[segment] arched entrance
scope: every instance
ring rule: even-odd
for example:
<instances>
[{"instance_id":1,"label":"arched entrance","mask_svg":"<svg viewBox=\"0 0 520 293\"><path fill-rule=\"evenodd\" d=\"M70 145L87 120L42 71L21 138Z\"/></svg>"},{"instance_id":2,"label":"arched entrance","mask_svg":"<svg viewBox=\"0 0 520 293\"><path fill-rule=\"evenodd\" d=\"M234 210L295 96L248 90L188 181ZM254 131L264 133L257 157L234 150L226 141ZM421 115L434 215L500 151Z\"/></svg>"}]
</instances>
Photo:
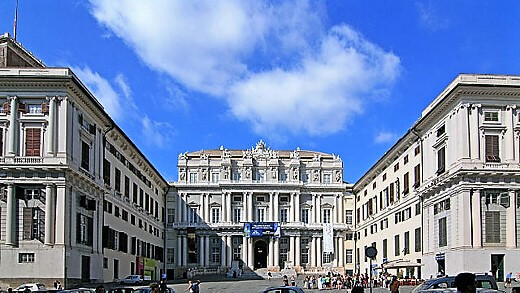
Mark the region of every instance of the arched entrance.
<instances>
[{"instance_id":1,"label":"arched entrance","mask_svg":"<svg viewBox=\"0 0 520 293\"><path fill-rule=\"evenodd\" d=\"M268 246L266 242L262 240L259 240L255 242L254 247L254 269L265 268L267 268L267 266Z\"/></svg>"}]
</instances>

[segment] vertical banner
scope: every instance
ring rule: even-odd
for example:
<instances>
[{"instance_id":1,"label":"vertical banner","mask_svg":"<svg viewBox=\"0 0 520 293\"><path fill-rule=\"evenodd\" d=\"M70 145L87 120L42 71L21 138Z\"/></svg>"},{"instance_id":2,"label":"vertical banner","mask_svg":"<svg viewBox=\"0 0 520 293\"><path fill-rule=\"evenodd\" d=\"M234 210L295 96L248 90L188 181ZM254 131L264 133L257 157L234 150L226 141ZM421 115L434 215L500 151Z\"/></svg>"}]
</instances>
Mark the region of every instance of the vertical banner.
<instances>
[{"instance_id":1,"label":"vertical banner","mask_svg":"<svg viewBox=\"0 0 520 293\"><path fill-rule=\"evenodd\" d=\"M330 223L327 223L323 224L323 252L326 253L334 253L333 236L333 225Z\"/></svg>"}]
</instances>

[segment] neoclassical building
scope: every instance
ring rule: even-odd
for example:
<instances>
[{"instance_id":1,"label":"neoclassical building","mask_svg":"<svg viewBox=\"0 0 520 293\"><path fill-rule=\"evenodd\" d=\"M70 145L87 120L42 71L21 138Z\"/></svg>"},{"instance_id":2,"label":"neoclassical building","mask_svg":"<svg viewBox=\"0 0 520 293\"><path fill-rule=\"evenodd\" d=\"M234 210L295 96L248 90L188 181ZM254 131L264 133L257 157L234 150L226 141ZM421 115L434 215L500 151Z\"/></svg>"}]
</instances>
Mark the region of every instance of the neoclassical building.
<instances>
[{"instance_id":1,"label":"neoclassical building","mask_svg":"<svg viewBox=\"0 0 520 293\"><path fill-rule=\"evenodd\" d=\"M274 271L293 266L298 271L353 270L353 215L354 201L349 185L342 181L343 163L337 155L297 149L292 151L272 150L261 140L254 148L243 150L229 150L224 148L179 154L178 165L178 182L173 183L167 198L167 273L171 276L180 275L188 269L212 268L219 271L225 271L234 266L254 270L263 268ZM323 236L324 226L330 227L330 231Z\"/></svg>"},{"instance_id":2,"label":"neoclassical building","mask_svg":"<svg viewBox=\"0 0 520 293\"><path fill-rule=\"evenodd\" d=\"M507 272L517 272L520 255L520 82L519 76L497 75L460 74L426 108L419 119L407 132L353 187L357 197L356 229L358 234L358 266L362 272L369 271L368 262L363 249L367 246L375 246L380 251L374 263L380 268L389 269L393 273L425 278L442 274L454 275L463 271L492 273L497 280L503 281Z\"/></svg>"},{"instance_id":3,"label":"neoclassical building","mask_svg":"<svg viewBox=\"0 0 520 293\"><path fill-rule=\"evenodd\" d=\"M58 280L66 287L93 282L113 281L134 273L156 280L163 271L164 246L165 194L167 183L148 160L110 117L96 99L70 69L47 67L6 34L0 37L0 171L0 282L2 288L17 286L25 282L42 282L51 288L53 281Z\"/></svg>"}]
</instances>

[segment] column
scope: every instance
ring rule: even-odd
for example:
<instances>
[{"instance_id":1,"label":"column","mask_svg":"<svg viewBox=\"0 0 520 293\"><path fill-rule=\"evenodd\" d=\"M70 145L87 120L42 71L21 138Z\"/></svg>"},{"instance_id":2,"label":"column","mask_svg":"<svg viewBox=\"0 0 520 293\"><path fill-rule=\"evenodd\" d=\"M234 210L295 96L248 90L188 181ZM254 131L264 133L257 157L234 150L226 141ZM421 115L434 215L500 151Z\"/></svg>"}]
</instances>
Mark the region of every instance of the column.
<instances>
[{"instance_id":1,"label":"column","mask_svg":"<svg viewBox=\"0 0 520 293\"><path fill-rule=\"evenodd\" d=\"M274 195L272 191L270 194L269 192L269 217L269 221L273 222L274 220L274 208L273 204L274 198L273 200Z\"/></svg>"},{"instance_id":2,"label":"column","mask_svg":"<svg viewBox=\"0 0 520 293\"><path fill-rule=\"evenodd\" d=\"M268 267L273 267L274 265L274 237L270 237L269 240L268 260Z\"/></svg>"},{"instance_id":3,"label":"column","mask_svg":"<svg viewBox=\"0 0 520 293\"><path fill-rule=\"evenodd\" d=\"M202 193L199 198L200 203L199 216L201 220L201 223L205 223L206 222L205 213L205 209L207 205L206 206L205 199L205 195L206 194Z\"/></svg>"},{"instance_id":4,"label":"column","mask_svg":"<svg viewBox=\"0 0 520 293\"><path fill-rule=\"evenodd\" d=\"M332 266L334 267L338 267L338 246L339 248L338 241L338 237L334 237L333 240L333 251L335 252L334 257L332 261Z\"/></svg>"},{"instance_id":5,"label":"column","mask_svg":"<svg viewBox=\"0 0 520 293\"><path fill-rule=\"evenodd\" d=\"M276 192L274 194L274 213L274 222L278 222L279 220L278 216L279 212L278 208L279 204L279 194L280 193ZM278 258L278 255L275 257ZM278 243L278 240L277 241Z\"/></svg>"},{"instance_id":6,"label":"column","mask_svg":"<svg viewBox=\"0 0 520 293\"><path fill-rule=\"evenodd\" d=\"M76 211L76 200L69 200L72 196L72 191L67 191L67 187L63 184L64 185L57 185L56 190L55 219L71 219L72 221L77 218L75 212L72 214L69 213L72 211ZM69 235L68 225L73 225L73 223L67 223L61 220L59 221L55 221L55 238L54 240L55 244L60 244L65 245L68 240L72 237L75 237L75 235ZM100 208L96 211L98 222L97 226L99 230L102 230L102 224L103 214L102 203L100 200ZM98 247L102 247L102 238L98 233Z\"/></svg>"},{"instance_id":7,"label":"column","mask_svg":"<svg viewBox=\"0 0 520 293\"><path fill-rule=\"evenodd\" d=\"M294 214L295 210L294 205L295 207L295 200L294 193L291 193L289 194L290 202L289 210L288 221L291 223L295 221L294 218ZM293 263L294 265L294 262Z\"/></svg>"},{"instance_id":8,"label":"column","mask_svg":"<svg viewBox=\"0 0 520 293\"><path fill-rule=\"evenodd\" d=\"M7 146L7 154L13 156L15 156L17 151L18 135L17 136L18 130L18 125L17 121L18 111L18 97L15 96L11 98L10 103L9 128L8 126L9 138L9 142Z\"/></svg>"},{"instance_id":9,"label":"column","mask_svg":"<svg viewBox=\"0 0 520 293\"><path fill-rule=\"evenodd\" d=\"M187 200L188 202L188 196L189 195L185 194L183 196L184 199L182 204L183 216L183 222L186 223L188 219L187 210L188 212Z\"/></svg>"},{"instance_id":10,"label":"column","mask_svg":"<svg viewBox=\"0 0 520 293\"><path fill-rule=\"evenodd\" d=\"M227 236L221 236L221 265L222 267L226 267L227 263L227 244L226 240Z\"/></svg>"},{"instance_id":11,"label":"column","mask_svg":"<svg viewBox=\"0 0 520 293\"><path fill-rule=\"evenodd\" d=\"M182 263L185 268L187 265L187 258L188 254L187 243L187 237L185 234L182 238L183 242L183 258Z\"/></svg>"},{"instance_id":12,"label":"column","mask_svg":"<svg viewBox=\"0 0 520 293\"><path fill-rule=\"evenodd\" d=\"M481 199L480 190L474 190L471 201L472 201L472 215L471 215L473 227L473 237L472 241L473 243L473 247L482 247L482 231L481 208ZM426 234L423 230L423 235L427 235Z\"/></svg>"},{"instance_id":13,"label":"column","mask_svg":"<svg viewBox=\"0 0 520 293\"><path fill-rule=\"evenodd\" d=\"M279 239L275 239L274 242L274 266L279 268Z\"/></svg>"},{"instance_id":14,"label":"column","mask_svg":"<svg viewBox=\"0 0 520 293\"><path fill-rule=\"evenodd\" d=\"M289 239L289 251L288 260L291 261L291 262L294 267L295 263L295 236L290 236Z\"/></svg>"},{"instance_id":15,"label":"column","mask_svg":"<svg viewBox=\"0 0 520 293\"><path fill-rule=\"evenodd\" d=\"M16 208L15 187L12 183L7 186L7 207L6 230L6 245L15 245L17 241L16 236Z\"/></svg>"},{"instance_id":16,"label":"column","mask_svg":"<svg viewBox=\"0 0 520 293\"><path fill-rule=\"evenodd\" d=\"M183 219L182 216L182 194L178 194L177 199L176 197L177 203L177 209L176 214L178 224L179 223L181 223Z\"/></svg>"},{"instance_id":17,"label":"column","mask_svg":"<svg viewBox=\"0 0 520 293\"><path fill-rule=\"evenodd\" d=\"M300 236L296 236L295 239L295 263L294 265L298 267L300 266L301 250Z\"/></svg>"},{"instance_id":18,"label":"column","mask_svg":"<svg viewBox=\"0 0 520 293\"><path fill-rule=\"evenodd\" d=\"M316 194L312 194L311 196L312 204L311 202L312 207L311 212L311 223L317 223L316 218L316 212L317 208L316 204Z\"/></svg>"},{"instance_id":19,"label":"column","mask_svg":"<svg viewBox=\"0 0 520 293\"><path fill-rule=\"evenodd\" d=\"M344 220L345 214L344 203L344 199L343 194L340 194L340 210L338 215L339 217L339 222L342 224L346 223L345 222L345 218Z\"/></svg>"},{"instance_id":20,"label":"column","mask_svg":"<svg viewBox=\"0 0 520 293\"><path fill-rule=\"evenodd\" d=\"M55 149L56 139L56 97L51 97L49 100L49 118L47 132L48 130L47 141L47 154L51 155L55 155L56 151Z\"/></svg>"},{"instance_id":21,"label":"column","mask_svg":"<svg viewBox=\"0 0 520 293\"><path fill-rule=\"evenodd\" d=\"M252 270L254 267L254 254L253 240L252 238L248 238L248 268L249 266Z\"/></svg>"},{"instance_id":22,"label":"column","mask_svg":"<svg viewBox=\"0 0 520 293\"><path fill-rule=\"evenodd\" d=\"M209 267L210 253L210 245L209 247L210 242L210 238L209 236L205 236L204 238L205 244L204 254L205 253L204 259L204 263L206 267Z\"/></svg>"},{"instance_id":23,"label":"column","mask_svg":"<svg viewBox=\"0 0 520 293\"><path fill-rule=\"evenodd\" d=\"M503 137L503 142L502 144L498 143L502 146L504 146L505 152L505 162L514 162L514 158L515 158L514 154L515 150L514 145L515 147L515 134L513 129L509 127L509 130L503 135L499 136L499 142ZM514 125L514 118L513 109L511 106L507 106L505 115L506 117L505 119L506 125L510 126Z\"/></svg>"},{"instance_id":24,"label":"column","mask_svg":"<svg viewBox=\"0 0 520 293\"><path fill-rule=\"evenodd\" d=\"M45 214L45 239L44 243L47 245L54 245L55 239L55 224L56 200L55 202L56 194L56 187L53 185L47 185L46 188Z\"/></svg>"},{"instance_id":25,"label":"column","mask_svg":"<svg viewBox=\"0 0 520 293\"><path fill-rule=\"evenodd\" d=\"M469 110L471 114L470 115L470 145L471 159L476 160L480 158L479 141L480 141L479 118L479 113L481 105L477 104L473 104Z\"/></svg>"},{"instance_id":26,"label":"column","mask_svg":"<svg viewBox=\"0 0 520 293\"><path fill-rule=\"evenodd\" d=\"M316 237L312 236L314 237L311 237L310 257L310 261L311 267L316 267Z\"/></svg>"},{"instance_id":27,"label":"column","mask_svg":"<svg viewBox=\"0 0 520 293\"><path fill-rule=\"evenodd\" d=\"M227 204L226 206L227 200L227 192L226 194L225 192L221 194L221 209L222 213L221 222L226 222L227 220Z\"/></svg>"},{"instance_id":28,"label":"column","mask_svg":"<svg viewBox=\"0 0 520 293\"><path fill-rule=\"evenodd\" d=\"M322 256L321 241L321 237L317 237L316 240L316 251L317 263L317 267L321 267L322 265Z\"/></svg>"},{"instance_id":29,"label":"column","mask_svg":"<svg viewBox=\"0 0 520 293\"><path fill-rule=\"evenodd\" d=\"M181 235L177 235L177 262L178 266L182 266L183 265L182 262L183 255L182 244L183 237Z\"/></svg>"},{"instance_id":30,"label":"column","mask_svg":"<svg viewBox=\"0 0 520 293\"><path fill-rule=\"evenodd\" d=\"M339 247L338 252L339 258L339 267L344 267L345 265L344 256L345 252L344 245L344 239L343 237L339 237Z\"/></svg>"},{"instance_id":31,"label":"column","mask_svg":"<svg viewBox=\"0 0 520 293\"><path fill-rule=\"evenodd\" d=\"M300 195L301 194L297 193L295 195L295 203L296 201L295 208L295 222L300 222Z\"/></svg>"},{"instance_id":32,"label":"column","mask_svg":"<svg viewBox=\"0 0 520 293\"><path fill-rule=\"evenodd\" d=\"M516 197L515 190L510 190L508 191L509 195L510 207L506 209L506 247L515 248L516 246L516 218Z\"/></svg>"},{"instance_id":33,"label":"column","mask_svg":"<svg viewBox=\"0 0 520 293\"><path fill-rule=\"evenodd\" d=\"M230 235L228 236L226 236L226 243L227 249L226 247L227 253L226 252L227 257L227 266L231 267L233 258L232 259L233 254L232 245L232 236Z\"/></svg>"},{"instance_id":34,"label":"column","mask_svg":"<svg viewBox=\"0 0 520 293\"><path fill-rule=\"evenodd\" d=\"M208 223L209 223L211 219L210 216L210 211L211 195L207 193L205 195L205 204L204 208L205 214L205 222Z\"/></svg>"},{"instance_id":35,"label":"column","mask_svg":"<svg viewBox=\"0 0 520 293\"><path fill-rule=\"evenodd\" d=\"M318 194L317 197L317 204L316 215L317 223L321 223L321 195Z\"/></svg>"},{"instance_id":36,"label":"column","mask_svg":"<svg viewBox=\"0 0 520 293\"><path fill-rule=\"evenodd\" d=\"M244 263L245 266L249 265L248 264L248 238L244 237L243 236L242 249L242 259Z\"/></svg>"},{"instance_id":37,"label":"column","mask_svg":"<svg viewBox=\"0 0 520 293\"><path fill-rule=\"evenodd\" d=\"M199 266L204 266L204 260L206 253L205 255L204 247L205 249L204 240L204 236L200 236L198 237L199 251L198 250L199 258Z\"/></svg>"},{"instance_id":38,"label":"column","mask_svg":"<svg viewBox=\"0 0 520 293\"><path fill-rule=\"evenodd\" d=\"M339 208L338 197L337 195L334 195L334 204L335 202L333 209L333 216L332 223L334 224L338 223L338 212Z\"/></svg>"},{"instance_id":39,"label":"column","mask_svg":"<svg viewBox=\"0 0 520 293\"><path fill-rule=\"evenodd\" d=\"M233 217L232 212L231 204L232 202L232 195L231 193L227 193L227 200L226 204L227 214L227 222L232 222L233 219L231 218Z\"/></svg>"},{"instance_id":40,"label":"column","mask_svg":"<svg viewBox=\"0 0 520 293\"><path fill-rule=\"evenodd\" d=\"M247 194L248 201L247 202L248 220L250 222L254 221L253 220L253 194L249 192Z\"/></svg>"}]
</instances>

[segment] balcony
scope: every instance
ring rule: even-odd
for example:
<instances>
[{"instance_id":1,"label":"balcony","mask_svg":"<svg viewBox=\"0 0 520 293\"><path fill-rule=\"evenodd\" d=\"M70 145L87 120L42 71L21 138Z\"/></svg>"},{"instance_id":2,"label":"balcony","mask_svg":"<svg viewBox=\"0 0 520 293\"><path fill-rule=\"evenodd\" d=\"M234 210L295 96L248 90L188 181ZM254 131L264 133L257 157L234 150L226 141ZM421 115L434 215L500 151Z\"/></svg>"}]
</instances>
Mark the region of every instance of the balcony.
<instances>
[{"instance_id":1,"label":"balcony","mask_svg":"<svg viewBox=\"0 0 520 293\"><path fill-rule=\"evenodd\" d=\"M28 156L24 157L20 156L15 157L0 157L0 165L61 165L66 164L66 157L44 157Z\"/></svg>"}]
</instances>

